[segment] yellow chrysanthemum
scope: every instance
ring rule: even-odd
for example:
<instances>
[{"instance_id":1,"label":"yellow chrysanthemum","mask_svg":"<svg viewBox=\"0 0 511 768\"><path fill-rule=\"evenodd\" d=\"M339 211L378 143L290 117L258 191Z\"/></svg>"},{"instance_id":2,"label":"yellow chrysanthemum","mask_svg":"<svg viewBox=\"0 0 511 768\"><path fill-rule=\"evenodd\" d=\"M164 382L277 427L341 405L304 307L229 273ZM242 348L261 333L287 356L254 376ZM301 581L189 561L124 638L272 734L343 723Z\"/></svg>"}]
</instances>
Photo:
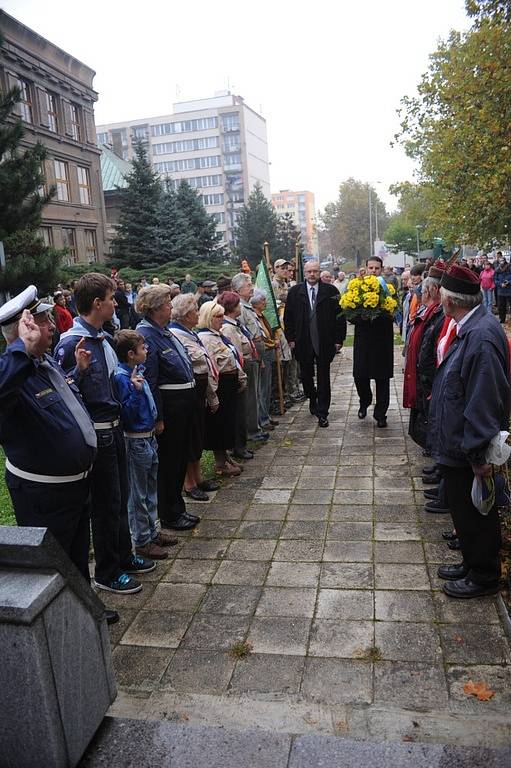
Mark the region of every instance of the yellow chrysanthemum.
<instances>
[{"instance_id":1,"label":"yellow chrysanthemum","mask_svg":"<svg viewBox=\"0 0 511 768\"><path fill-rule=\"evenodd\" d=\"M394 287L390 282L387 286L388 289L390 294L393 295L395 295L396 292Z\"/></svg>"}]
</instances>

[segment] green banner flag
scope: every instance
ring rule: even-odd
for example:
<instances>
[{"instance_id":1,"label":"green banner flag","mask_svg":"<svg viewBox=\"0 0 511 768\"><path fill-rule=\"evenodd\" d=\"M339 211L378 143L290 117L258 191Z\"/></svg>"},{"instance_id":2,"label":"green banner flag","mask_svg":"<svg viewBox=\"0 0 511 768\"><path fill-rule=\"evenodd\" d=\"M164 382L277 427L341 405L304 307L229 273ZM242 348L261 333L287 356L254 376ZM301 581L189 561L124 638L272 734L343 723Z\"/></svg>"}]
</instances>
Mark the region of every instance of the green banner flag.
<instances>
[{"instance_id":1,"label":"green banner flag","mask_svg":"<svg viewBox=\"0 0 511 768\"><path fill-rule=\"evenodd\" d=\"M264 315L272 330L274 331L280 328L280 324L275 296L272 284L266 264L264 260L262 260L257 269L257 273L255 283L256 287L265 290L267 297L267 305L264 311Z\"/></svg>"}]
</instances>

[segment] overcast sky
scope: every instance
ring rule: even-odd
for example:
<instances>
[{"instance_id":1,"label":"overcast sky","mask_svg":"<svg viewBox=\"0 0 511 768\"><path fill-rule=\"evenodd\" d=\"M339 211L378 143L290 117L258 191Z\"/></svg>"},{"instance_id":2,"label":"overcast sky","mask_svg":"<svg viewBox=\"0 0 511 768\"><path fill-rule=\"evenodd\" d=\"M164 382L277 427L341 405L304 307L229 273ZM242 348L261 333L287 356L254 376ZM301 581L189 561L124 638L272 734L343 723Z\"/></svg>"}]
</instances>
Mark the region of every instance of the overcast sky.
<instances>
[{"instance_id":1,"label":"overcast sky","mask_svg":"<svg viewBox=\"0 0 511 768\"><path fill-rule=\"evenodd\" d=\"M146 0L137 3L114 0L3 0L3 10L96 70L95 89L100 93L95 113L97 124L169 114L175 101L207 97L229 86L267 119L272 192L283 188L313 190L318 209L337 196L338 183L350 176L377 184L380 195L393 207L396 201L385 192L391 183L412 178L412 166L401 150L388 146L399 126L396 110L403 95L413 93L439 38L446 38L451 28L467 29L463 0L374 0L362 1L242 0Z\"/></svg>"}]
</instances>

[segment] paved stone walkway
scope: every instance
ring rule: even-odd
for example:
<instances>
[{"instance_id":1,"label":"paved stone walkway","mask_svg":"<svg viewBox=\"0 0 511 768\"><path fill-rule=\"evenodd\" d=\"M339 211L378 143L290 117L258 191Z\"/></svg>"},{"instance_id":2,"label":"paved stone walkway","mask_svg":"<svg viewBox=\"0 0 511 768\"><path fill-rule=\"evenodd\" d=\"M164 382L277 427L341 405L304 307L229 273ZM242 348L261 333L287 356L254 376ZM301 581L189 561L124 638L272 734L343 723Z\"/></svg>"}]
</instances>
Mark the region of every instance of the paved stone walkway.
<instances>
[{"instance_id":1,"label":"paved stone walkway","mask_svg":"<svg viewBox=\"0 0 511 768\"><path fill-rule=\"evenodd\" d=\"M317 429L317 420L309 415L307 404L286 414L270 442L246 466L241 478L224 486L209 504L196 505L204 520L171 551L173 557L144 578L144 591L132 597L109 596L107 604L122 611L121 623L111 628L114 661L120 693L110 715L234 728L261 728L280 734L328 734L358 739L410 741L493 747L508 744L511 721L511 661L509 644L495 598L457 602L444 597L436 571L439 563L457 561L439 538L449 519L424 513L420 472L425 460L407 436L408 413L399 407L402 386L400 350L396 350L396 367L388 429L377 430L373 418L357 419L358 402L351 376L351 350L345 350L333 367L333 395L329 429ZM462 692L467 681L485 682L496 694L484 703ZM238 661L229 651L239 641L249 641L253 651Z\"/></svg>"}]
</instances>

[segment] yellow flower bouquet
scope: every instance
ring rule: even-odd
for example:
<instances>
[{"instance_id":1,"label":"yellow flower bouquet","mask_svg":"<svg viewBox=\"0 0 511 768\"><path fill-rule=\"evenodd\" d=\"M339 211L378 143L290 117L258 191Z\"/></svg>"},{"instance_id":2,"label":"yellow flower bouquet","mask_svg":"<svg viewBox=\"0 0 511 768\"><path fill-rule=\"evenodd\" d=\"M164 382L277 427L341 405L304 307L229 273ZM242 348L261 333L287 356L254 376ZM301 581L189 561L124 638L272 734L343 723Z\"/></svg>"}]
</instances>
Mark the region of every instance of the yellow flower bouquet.
<instances>
[{"instance_id":1,"label":"yellow flower bouquet","mask_svg":"<svg viewBox=\"0 0 511 768\"><path fill-rule=\"evenodd\" d=\"M397 302L393 285L386 283L383 278L372 275L354 278L348 283L347 290L342 294L339 303L349 321L358 318L366 320L372 320L378 317L389 315L393 316L397 308Z\"/></svg>"}]
</instances>

